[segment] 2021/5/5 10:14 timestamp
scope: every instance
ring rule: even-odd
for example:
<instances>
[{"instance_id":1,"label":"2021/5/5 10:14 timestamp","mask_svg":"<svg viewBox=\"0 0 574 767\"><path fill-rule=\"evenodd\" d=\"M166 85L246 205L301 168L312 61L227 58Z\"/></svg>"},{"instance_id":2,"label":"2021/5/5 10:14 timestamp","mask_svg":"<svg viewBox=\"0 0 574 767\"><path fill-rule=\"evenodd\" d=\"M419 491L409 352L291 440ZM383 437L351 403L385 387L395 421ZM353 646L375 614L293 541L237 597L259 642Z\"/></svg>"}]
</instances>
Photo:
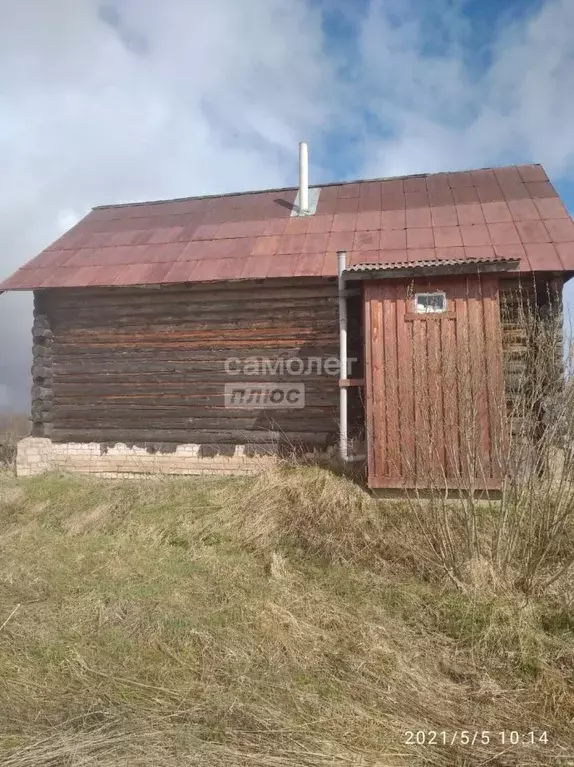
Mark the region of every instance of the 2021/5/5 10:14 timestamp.
<instances>
[{"instance_id":1,"label":"2021/5/5 10:14 timestamp","mask_svg":"<svg viewBox=\"0 0 574 767\"><path fill-rule=\"evenodd\" d=\"M405 732L404 745L426 745L457 745L467 746L496 744L502 746L513 746L544 745L549 743L549 737L547 731L528 730L524 731L514 730L457 730L453 731L439 730L413 730Z\"/></svg>"}]
</instances>

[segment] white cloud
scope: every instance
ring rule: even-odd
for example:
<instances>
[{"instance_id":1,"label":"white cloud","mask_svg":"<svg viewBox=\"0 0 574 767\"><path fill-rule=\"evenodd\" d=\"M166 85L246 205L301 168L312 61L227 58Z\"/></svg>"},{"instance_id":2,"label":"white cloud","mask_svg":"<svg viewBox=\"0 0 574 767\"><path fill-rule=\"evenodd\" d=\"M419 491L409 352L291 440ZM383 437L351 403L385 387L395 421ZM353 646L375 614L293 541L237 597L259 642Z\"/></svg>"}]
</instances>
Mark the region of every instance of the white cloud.
<instances>
[{"instance_id":1,"label":"white cloud","mask_svg":"<svg viewBox=\"0 0 574 767\"><path fill-rule=\"evenodd\" d=\"M297 143L303 136L310 140L331 117L336 92L329 63L322 53L321 17L301 0L248 0L212 0L208 3L180 0L117 0L116 4L86 0L20 0L0 0L0 166L3 172L0 187L0 275L4 278L97 204L278 186L296 181ZM13 402L26 407L29 353L30 297L3 296L0 302L0 383L9 387Z\"/></svg>"},{"instance_id":2,"label":"white cloud","mask_svg":"<svg viewBox=\"0 0 574 767\"><path fill-rule=\"evenodd\" d=\"M342 0L209 0L99 0L0 0L0 277L7 276L96 204L279 186L296 181L298 140L310 141L312 163L332 129L360 137L360 152L330 158L330 167L312 167L312 177L396 175L515 161L542 161L557 179L574 171L574 36L573 0L548 0L520 20L505 19L486 47L463 12L467 0L372 0L363 20L351 17L363 6L342 2L340 8L359 31L355 39L334 40L326 53L320 3L332 13ZM0 298L0 380L13 404L26 407L30 340L30 297L8 295ZM477 56L490 61L487 71L477 69Z\"/></svg>"},{"instance_id":3,"label":"white cloud","mask_svg":"<svg viewBox=\"0 0 574 767\"><path fill-rule=\"evenodd\" d=\"M74 211L67 209L65 209L58 212L57 217L57 223L58 229L62 234L75 226L81 219L82 215Z\"/></svg>"},{"instance_id":4,"label":"white cloud","mask_svg":"<svg viewBox=\"0 0 574 767\"><path fill-rule=\"evenodd\" d=\"M543 163L553 178L566 177L574 171L574 36L574 3L570 0L548 0L525 19L505 19L505 24L494 28L488 47L475 33L460 5L437 4L445 15L431 23L427 3L403 1L398 12L396 1L374 0L362 26L360 48L360 100L369 104L377 117L394 129L386 141L371 137L364 167L364 175L390 175L482 166L513 161ZM487 68L478 72L472 50L489 62Z\"/></svg>"}]
</instances>

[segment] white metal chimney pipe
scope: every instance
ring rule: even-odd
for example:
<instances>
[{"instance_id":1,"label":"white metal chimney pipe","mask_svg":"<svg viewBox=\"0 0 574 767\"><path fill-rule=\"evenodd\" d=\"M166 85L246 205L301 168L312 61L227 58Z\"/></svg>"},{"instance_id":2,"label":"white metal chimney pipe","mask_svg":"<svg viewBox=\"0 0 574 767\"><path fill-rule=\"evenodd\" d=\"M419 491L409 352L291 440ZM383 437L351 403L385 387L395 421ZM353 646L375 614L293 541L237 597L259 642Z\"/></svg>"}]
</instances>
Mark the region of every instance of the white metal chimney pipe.
<instances>
[{"instance_id":1,"label":"white metal chimney pipe","mask_svg":"<svg viewBox=\"0 0 574 767\"><path fill-rule=\"evenodd\" d=\"M299 174L300 178L299 193L299 213L307 213L309 209L309 187L308 164L308 146L306 142L300 142L299 147Z\"/></svg>"},{"instance_id":2,"label":"white metal chimney pipe","mask_svg":"<svg viewBox=\"0 0 574 767\"><path fill-rule=\"evenodd\" d=\"M345 292L345 284L344 271L346 267L346 251L337 251L338 267L338 287L339 321L340 331L339 338L340 342L339 361L340 370L339 374L340 392L339 437L339 455L343 462L348 462L348 427L347 404L347 389L346 385L348 361L347 340L347 308Z\"/></svg>"}]
</instances>

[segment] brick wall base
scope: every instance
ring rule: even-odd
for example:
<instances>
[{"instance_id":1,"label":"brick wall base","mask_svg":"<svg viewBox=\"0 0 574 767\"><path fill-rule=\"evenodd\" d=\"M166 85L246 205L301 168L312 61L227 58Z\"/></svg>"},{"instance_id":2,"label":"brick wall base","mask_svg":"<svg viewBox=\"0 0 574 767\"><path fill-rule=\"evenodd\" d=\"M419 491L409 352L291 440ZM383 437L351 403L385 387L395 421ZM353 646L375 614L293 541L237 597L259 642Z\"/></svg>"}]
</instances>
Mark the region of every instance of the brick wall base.
<instances>
[{"instance_id":1,"label":"brick wall base","mask_svg":"<svg viewBox=\"0 0 574 767\"><path fill-rule=\"evenodd\" d=\"M32 476L51 471L62 471L68 473L90 474L108 478L138 477L143 474L196 475L208 474L217 475L241 475L257 473L276 463L277 459L274 455L248 455L244 445L237 445L231 455L202 456L201 446L193 444L178 445L173 453L150 452L144 448L119 444L103 449L100 443L55 443L46 438L27 437L18 443L16 469L18 477Z\"/></svg>"}]
</instances>

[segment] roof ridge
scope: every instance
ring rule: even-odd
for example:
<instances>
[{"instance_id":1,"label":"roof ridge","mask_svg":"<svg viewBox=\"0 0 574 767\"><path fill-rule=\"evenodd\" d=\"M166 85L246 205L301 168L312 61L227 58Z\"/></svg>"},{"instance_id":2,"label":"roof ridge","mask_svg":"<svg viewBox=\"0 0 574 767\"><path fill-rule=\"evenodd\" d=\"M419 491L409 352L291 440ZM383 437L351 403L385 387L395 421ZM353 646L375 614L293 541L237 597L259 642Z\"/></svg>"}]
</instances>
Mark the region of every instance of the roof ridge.
<instances>
[{"instance_id":1,"label":"roof ridge","mask_svg":"<svg viewBox=\"0 0 574 767\"><path fill-rule=\"evenodd\" d=\"M494 171L514 167L542 167L542 163L526 163L518 165L512 164L508 165L488 166L481 168L469 168L457 170L378 177L321 183L308 185L310 189L384 181L402 180L418 178L427 178L431 176L441 176L456 173L466 173L490 170ZM282 187L203 195L189 196L183 197L101 205L95 206L91 210L98 210L133 207L149 205L158 205L197 200L212 199L278 192L296 191L298 186Z\"/></svg>"}]
</instances>

